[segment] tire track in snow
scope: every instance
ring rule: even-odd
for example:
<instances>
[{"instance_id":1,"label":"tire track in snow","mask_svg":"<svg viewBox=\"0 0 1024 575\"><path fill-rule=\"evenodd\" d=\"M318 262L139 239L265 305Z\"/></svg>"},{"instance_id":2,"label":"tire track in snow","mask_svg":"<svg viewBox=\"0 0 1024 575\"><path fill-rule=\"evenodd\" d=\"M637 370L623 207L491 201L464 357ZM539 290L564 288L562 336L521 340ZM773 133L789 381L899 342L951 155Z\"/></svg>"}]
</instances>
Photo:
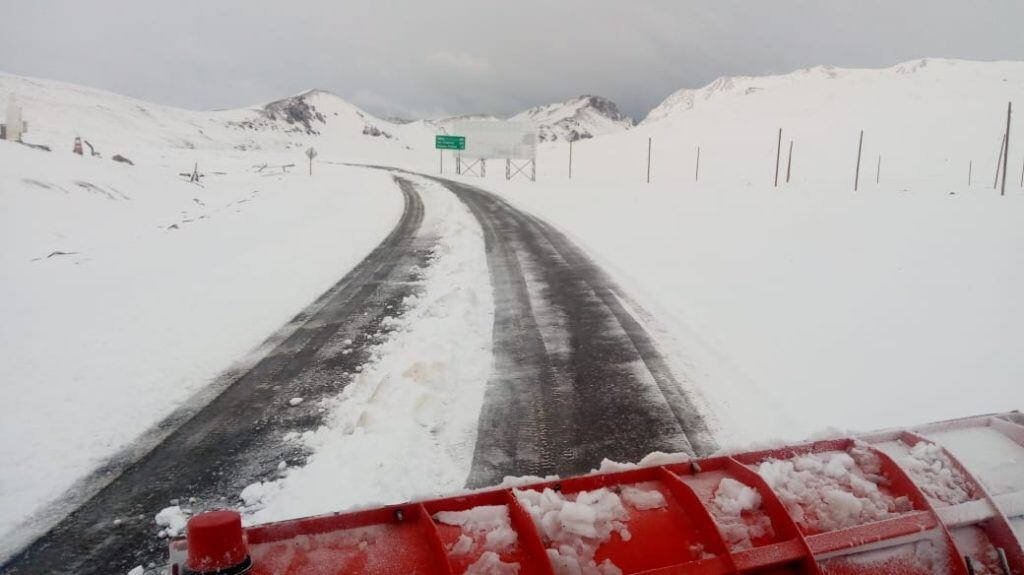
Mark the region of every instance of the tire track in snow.
<instances>
[{"instance_id":1,"label":"tire track in snow","mask_svg":"<svg viewBox=\"0 0 1024 575\"><path fill-rule=\"evenodd\" d=\"M498 484L506 475L580 474L597 467L603 458L634 462L653 451L671 451L707 455L716 448L703 416L672 372L644 327L627 306L636 307L592 260L562 233L538 218L526 214L489 192L461 183L435 178L467 204L484 230L495 301L495 369L486 391L469 487Z\"/></svg>"},{"instance_id":2,"label":"tire track in snow","mask_svg":"<svg viewBox=\"0 0 1024 575\"><path fill-rule=\"evenodd\" d=\"M242 488L273 473L279 461L300 462L306 454L280 439L286 431L314 429L322 418L316 399L335 396L347 385L376 342L385 337L388 328L384 318L397 313L402 301L417 290L418 269L427 264L433 239L420 233L425 207L411 181L395 178L405 200L403 215L392 232L364 260L266 343L267 354L230 382L221 393L193 412L174 414L156 427L164 431L145 449L129 449L125 460L109 462L84 483L94 486L88 496L75 502L77 507L0 568L2 574L56 574L95 575L126 572L134 566L166 561L166 541L156 538L155 513L177 501L195 511L235 505ZM304 403L290 408L287 401L294 397L305 397ZM351 351L346 354L328 353L343 347Z\"/></svg>"}]
</instances>

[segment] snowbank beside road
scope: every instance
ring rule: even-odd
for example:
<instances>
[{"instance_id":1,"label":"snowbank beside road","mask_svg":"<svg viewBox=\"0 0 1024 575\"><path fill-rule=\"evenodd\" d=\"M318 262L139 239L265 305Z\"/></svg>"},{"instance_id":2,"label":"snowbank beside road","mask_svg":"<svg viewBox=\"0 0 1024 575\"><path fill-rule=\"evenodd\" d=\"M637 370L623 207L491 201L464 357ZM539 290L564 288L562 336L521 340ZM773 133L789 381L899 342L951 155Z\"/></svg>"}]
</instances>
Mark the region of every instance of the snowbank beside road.
<instances>
[{"instance_id":1,"label":"snowbank beside road","mask_svg":"<svg viewBox=\"0 0 1024 575\"><path fill-rule=\"evenodd\" d=\"M806 187L780 191L723 187L679 188L667 185L603 186L582 183L538 184L486 182L482 184L568 232L650 310L666 333L662 343L686 377L712 405L722 446L761 442L770 438L798 440L828 428L874 429L1024 407L1024 363L1020 361L1019 344L1024 338L1024 269L1019 265L1024 248L1024 195L1001 198L983 190L959 194L862 192Z\"/></svg>"},{"instance_id":2,"label":"snowbank beside road","mask_svg":"<svg viewBox=\"0 0 1024 575\"><path fill-rule=\"evenodd\" d=\"M47 153L0 141L0 256L0 419L0 537L159 421L288 321L359 262L390 231L402 211L402 199L387 174L323 165L317 178L298 174L266 177L252 173L253 156L222 154L207 161L225 173L207 175L203 187L187 184L171 170L140 166L132 167L66 153Z\"/></svg>"}]
</instances>

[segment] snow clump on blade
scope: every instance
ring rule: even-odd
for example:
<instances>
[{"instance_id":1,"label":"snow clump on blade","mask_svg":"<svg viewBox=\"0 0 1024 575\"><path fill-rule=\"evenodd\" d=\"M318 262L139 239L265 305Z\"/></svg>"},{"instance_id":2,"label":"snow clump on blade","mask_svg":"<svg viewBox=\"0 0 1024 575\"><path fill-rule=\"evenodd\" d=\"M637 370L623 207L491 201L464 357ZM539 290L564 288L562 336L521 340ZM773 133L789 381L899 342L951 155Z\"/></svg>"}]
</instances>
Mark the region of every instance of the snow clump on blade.
<instances>
[{"instance_id":1,"label":"snow clump on blade","mask_svg":"<svg viewBox=\"0 0 1024 575\"><path fill-rule=\"evenodd\" d=\"M950 505L963 503L971 499L966 489L964 479L960 472L953 466L951 461L939 445L921 441L911 447L907 455L898 459L898 463L909 473L925 494L932 498Z\"/></svg>"},{"instance_id":2,"label":"snow clump on blade","mask_svg":"<svg viewBox=\"0 0 1024 575\"><path fill-rule=\"evenodd\" d=\"M786 506L788 511L805 531L826 532L890 518L912 509L910 502L906 497L893 497L881 489L888 481L881 473L881 463L876 454L861 446L854 446L849 451L806 454L786 460L768 459L760 464L758 471Z\"/></svg>"},{"instance_id":3,"label":"snow clump on blade","mask_svg":"<svg viewBox=\"0 0 1024 575\"><path fill-rule=\"evenodd\" d=\"M463 511L443 511L434 515L434 519L440 523L462 527L463 533L449 551L457 555L469 553L483 538L483 548L489 552L501 552L506 550L517 542L517 534L511 526L511 522L507 506L503 505L489 505L476 507Z\"/></svg>"},{"instance_id":4,"label":"snow clump on blade","mask_svg":"<svg viewBox=\"0 0 1024 575\"><path fill-rule=\"evenodd\" d=\"M625 503L638 510L647 510L663 508L668 505L664 496L655 486L653 482L646 483L622 487L621 496Z\"/></svg>"},{"instance_id":5,"label":"snow clump on blade","mask_svg":"<svg viewBox=\"0 0 1024 575\"><path fill-rule=\"evenodd\" d=\"M630 515L617 494L605 488L566 495L546 488L541 492L530 490L514 490L514 494L530 515L547 546L547 553L557 575L618 575L623 572L608 559L598 564L594 558L598 548L616 533L626 542L632 537L626 526Z\"/></svg>"},{"instance_id":6,"label":"snow clump on blade","mask_svg":"<svg viewBox=\"0 0 1024 575\"><path fill-rule=\"evenodd\" d=\"M710 510L722 534L732 551L740 551L753 547L752 539L774 535L773 528L769 517L760 511L762 502L761 495L755 490L734 479L726 477L721 480L715 493Z\"/></svg>"},{"instance_id":7,"label":"snow clump on blade","mask_svg":"<svg viewBox=\"0 0 1024 575\"><path fill-rule=\"evenodd\" d=\"M507 563L502 561L497 553L489 551L481 555L479 559L468 567L463 575L518 575L520 568L519 563Z\"/></svg>"}]
</instances>

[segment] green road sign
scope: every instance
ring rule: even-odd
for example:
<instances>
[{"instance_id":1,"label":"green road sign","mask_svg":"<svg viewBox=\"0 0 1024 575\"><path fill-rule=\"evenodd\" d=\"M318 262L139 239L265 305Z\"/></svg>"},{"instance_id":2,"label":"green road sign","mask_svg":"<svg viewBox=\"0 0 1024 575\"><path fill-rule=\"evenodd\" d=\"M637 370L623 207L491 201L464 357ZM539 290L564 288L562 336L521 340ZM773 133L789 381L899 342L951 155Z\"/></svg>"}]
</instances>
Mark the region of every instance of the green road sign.
<instances>
[{"instance_id":1,"label":"green road sign","mask_svg":"<svg viewBox=\"0 0 1024 575\"><path fill-rule=\"evenodd\" d=\"M437 135L435 138L435 149L465 150L466 137L462 136L441 135Z\"/></svg>"}]
</instances>

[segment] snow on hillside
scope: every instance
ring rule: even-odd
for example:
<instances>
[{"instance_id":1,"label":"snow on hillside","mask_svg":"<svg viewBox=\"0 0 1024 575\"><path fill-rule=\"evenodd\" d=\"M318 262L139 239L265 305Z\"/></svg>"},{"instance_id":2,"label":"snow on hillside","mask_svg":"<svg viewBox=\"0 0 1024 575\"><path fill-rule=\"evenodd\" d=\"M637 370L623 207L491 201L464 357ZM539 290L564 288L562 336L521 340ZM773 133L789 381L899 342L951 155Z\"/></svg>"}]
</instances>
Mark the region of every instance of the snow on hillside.
<instances>
[{"instance_id":1,"label":"snow on hillside","mask_svg":"<svg viewBox=\"0 0 1024 575\"><path fill-rule=\"evenodd\" d=\"M1024 96L1024 63L927 60L880 70L809 69L782 76L721 80L702 90L678 94L634 130L576 143L572 179L567 179L566 145L541 146L537 184L492 177L484 183L569 232L636 294L664 328L679 368L716 410L722 444L757 442L773 436L798 439L827 427L869 429L1024 407L1024 367L1017 347L1024 338L1024 269L1019 264L1024 248L1024 189L1020 185L1024 156L1024 122L1018 113L1013 122L1007 198L992 189L1000 138L1005 126L1007 101ZM853 191L858 134L866 129L860 192ZM773 188L777 130L784 127L780 187ZM784 183L789 138L795 139L791 183ZM645 184L648 137L652 144L651 185ZM700 181L695 181L697 145L701 146ZM875 181L878 153L883 155L879 184Z\"/></svg>"},{"instance_id":2,"label":"snow on hillside","mask_svg":"<svg viewBox=\"0 0 1024 575\"><path fill-rule=\"evenodd\" d=\"M481 114L454 116L425 122L450 133L457 122L466 121L514 122L518 124L533 125L536 129L538 142L566 142L592 138L603 135L617 133L632 128L635 122L620 111L615 103L599 96L584 95L567 101L533 107L506 118L491 115Z\"/></svg>"},{"instance_id":3,"label":"snow on hillside","mask_svg":"<svg viewBox=\"0 0 1024 575\"><path fill-rule=\"evenodd\" d=\"M634 126L633 120L621 112L615 103L607 99L597 96L585 95L563 102L534 107L513 116L509 120L530 122L538 126L538 140L542 142L557 141L573 141L628 130Z\"/></svg>"},{"instance_id":4,"label":"snow on hillside","mask_svg":"<svg viewBox=\"0 0 1024 575\"><path fill-rule=\"evenodd\" d=\"M31 128L24 138L27 142L49 146L56 150L70 150L75 136L88 140L104 158L118 154L133 159L154 160L172 150L294 152L297 159L308 146L318 147L322 157L350 161L371 161L385 157L400 160L411 148L432 145L434 128L420 124L398 124L377 118L328 92L314 90L260 106L224 111L192 111L156 105L103 91L59 82L0 74L0 97L6 102L8 94L16 94Z\"/></svg>"},{"instance_id":5,"label":"snow on hillside","mask_svg":"<svg viewBox=\"0 0 1024 575\"><path fill-rule=\"evenodd\" d=\"M1024 337L1024 269L1019 264L1024 247L1024 192L1001 198L991 193L957 194L851 192L813 188L774 194L770 187L744 188L710 185L696 191L671 184L507 184L494 182L488 184L516 203L558 225L588 249L647 309L664 331L659 340L689 383L708 401L717 422L716 436L723 447L745 446L775 438L798 441L828 428L867 430L1024 408L1024 365L1018 346Z\"/></svg>"},{"instance_id":6,"label":"snow on hillside","mask_svg":"<svg viewBox=\"0 0 1024 575\"><path fill-rule=\"evenodd\" d=\"M811 68L779 76L722 78L699 90L683 90L670 97L633 130L577 143L573 160L573 178L594 182L645 182L647 171L648 143L651 139L651 180L686 185L695 182L697 152L700 147L700 184L760 187L774 182L778 129L783 129L779 180L785 183L789 143L793 142L791 185L843 190L853 189L859 133L864 130L861 188L947 192L964 190L970 173L973 186L991 188L1006 117L1007 102L1024 94L1024 62L979 62L928 59L882 69ZM538 176L563 179L567 173L567 150L558 145L542 150ZM1011 146L1011 171L1019 185L1023 146Z\"/></svg>"},{"instance_id":7,"label":"snow on hillside","mask_svg":"<svg viewBox=\"0 0 1024 575\"><path fill-rule=\"evenodd\" d=\"M25 536L32 532L16 526L196 394L337 281L389 233L402 210L402 198L387 175L328 163L350 160L380 162L411 158L405 143L415 131L375 119L331 94L312 92L264 106L223 112L193 112L154 105L109 93L56 82L0 75L0 102L15 93L30 125L25 141L53 149L48 152L0 140L0 316L0 473L0 558L14 540L9 529ZM72 154L74 136L89 140L100 156ZM303 149L313 144L322 152L310 178ZM179 175L197 165L204 176L197 186ZM130 159L135 165L111 161L115 153Z\"/></svg>"}]
</instances>

